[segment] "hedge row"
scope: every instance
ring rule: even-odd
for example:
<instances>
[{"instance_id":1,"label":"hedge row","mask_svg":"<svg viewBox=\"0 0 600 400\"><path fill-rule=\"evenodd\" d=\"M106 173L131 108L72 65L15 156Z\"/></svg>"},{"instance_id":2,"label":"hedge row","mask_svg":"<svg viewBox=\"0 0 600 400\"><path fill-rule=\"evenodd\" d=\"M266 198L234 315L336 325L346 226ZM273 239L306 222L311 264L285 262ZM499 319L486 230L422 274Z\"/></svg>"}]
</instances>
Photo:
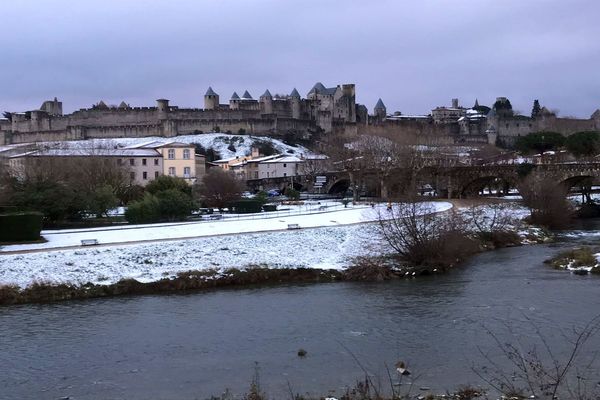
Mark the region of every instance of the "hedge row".
<instances>
[{"instance_id":1,"label":"hedge row","mask_svg":"<svg viewBox=\"0 0 600 400\"><path fill-rule=\"evenodd\" d=\"M39 239L42 226L43 214L38 212L24 212L20 213L0 214L0 242L34 241Z\"/></svg>"}]
</instances>

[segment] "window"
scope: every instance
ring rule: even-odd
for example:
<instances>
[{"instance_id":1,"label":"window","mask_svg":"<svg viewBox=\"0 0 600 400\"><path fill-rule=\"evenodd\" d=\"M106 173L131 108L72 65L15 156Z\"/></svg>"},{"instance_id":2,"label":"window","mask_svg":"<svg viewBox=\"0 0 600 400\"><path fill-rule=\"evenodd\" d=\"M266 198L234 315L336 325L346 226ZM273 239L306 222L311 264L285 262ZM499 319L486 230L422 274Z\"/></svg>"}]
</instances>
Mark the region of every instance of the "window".
<instances>
[{"instance_id":1,"label":"window","mask_svg":"<svg viewBox=\"0 0 600 400\"><path fill-rule=\"evenodd\" d=\"M283 176L286 177L287 175L287 173L284 173Z\"/></svg>"},{"instance_id":2,"label":"window","mask_svg":"<svg viewBox=\"0 0 600 400\"><path fill-rule=\"evenodd\" d=\"M189 167L184 167L184 177L189 178L191 174L191 168Z\"/></svg>"},{"instance_id":3,"label":"window","mask_svg":"<svg viewBox=\"0 0 600 400\"><path fill-rule=\"evenodd\" d=\"M159 165L159 159L154 159L154 165L157 166Z\"/></svg>"},{"instance_id":4,"label":"window","mask_svg":"<svg viewBox=\"0 0 600 400\"><path fill-rule=\"evenodd\" d=\"M287 166L286 162L285 164L284 162L283 167L286 168Z\"/></svg>"},{"instance_id":5,"label":"window","mask_svg":"<svg viewBox=\"0 0 600 400\"><path fill-rule=\"evenodd\" d=\"M135 172L130 172L130 176L131 180L135 180Z\"/></svg>"},{"instance_id":6,"label":"window","mask_svg":"<svg viewBox=\"0 0 600 400\"><path fill-rule=\"evenodd\" d=\"M190 159L190 149L184 149L183 152L183 158L186 159Z\"/></svg>"},{"instance_id":7,"label":"window","mask_svg":"<svg viewBox=\"0 0 600 400\"><path fill-rule=\"evenodd\" d=\"M123 166L123 160L121 159L117 159L117 165L121 166L122 164Z\"/></svg>"},{"instance_id":8,"label":"window","mask_svg":"<svg viewBox=\"0 0 600 400\"><path fill-rule=\"evenodd\" d=\"M147 180L147 173L145 170L143 173L143 179L146 180Z\"/></svg>"},{"instance_id":9,"label":"window","mask_svg":"<svg viewBox=\"0 0 600 400\"><path fill-rule=\"evenodd\" d=\"M175 149L168 149L168 159L175 159Z\"/></svg>"},{"instance_id":10,"label":"window","mask_svg":"<svg viewBox=\"0 0 600 400\"><path fill-rule=\"evenodd\" d=\"M159 172L157 171L155 171L155 178L158 178L159 176Z\"/></svg>"},{"instance_id":11,"label":"window","mask_svg":"<svg viewBox=\"0 0 600 400\"><path fill-rule=\"evenodd\" d=\"M174 176L176 175L176 171L175 167L169 167L169 174L170 176Z\"/></svg>"},{"instance_id":12,"label":"window","mask_svg":"<svg viewBox=\"0 0 600 400\"><path fill-rule=\"evenodd\" d=\"M134 166L135 164L135 159L129 159L129 162L130 166Z\"/></svg>"},{"instance_id":13,"label":"window","mask_svg":"<svg viewBox=\"0 0 600 400\"><path fill-rule=\"evenodd\" d=\"M145 166L147 165L147 159L142 159L142 165Z\"/></svg>"},{"instance_id":14,"label":"window","mask_svg":"<svg viewBox=\"0 0 600 400\"><path fill-rule=\"evenodd\" d=\"M258 171L254 172L254 178L257 179L258 179Z\"/></svg>"}]
</instances>

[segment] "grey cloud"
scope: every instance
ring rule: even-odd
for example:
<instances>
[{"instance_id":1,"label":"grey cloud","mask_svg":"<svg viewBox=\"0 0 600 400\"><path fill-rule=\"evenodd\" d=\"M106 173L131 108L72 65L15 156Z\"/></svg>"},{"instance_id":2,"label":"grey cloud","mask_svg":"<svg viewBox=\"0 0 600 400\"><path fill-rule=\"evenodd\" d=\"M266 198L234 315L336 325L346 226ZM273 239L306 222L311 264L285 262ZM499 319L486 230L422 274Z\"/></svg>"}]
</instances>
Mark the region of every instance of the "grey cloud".
<instances>
[{"instance_id":1,"label":"grey cloud","mask_svg":"<svg viewBox=\"0 0 600 400\"><path fill-rule=\"evenodd\" d=\"M257 98L267 87L274 93L288 93L295 86L304 95L317 80L329 85L355 81L358 100L371 109L380 96L390 109L410 113L427 113L432 107L448 103L453 96L470 105L475 99L490 104L496 96L508 96L517 108L527 113L534 98L564 114L588 117L600 104L600 41L600 27L595 20L600 13L600 3L593 1L457 1L335 1L163 0L89 0L78 2L63 0L40 1L24 0L4 5L0 36L0 110L22 110L37 107L44 99L59 96L68 111L88 106L101 99L116 103L123 99L137 105L150 105L157 97L166 97L179 106L201 106L203 93L210 84L226 100L233 92L247 89Z\"/></svg>"}]
</instances>

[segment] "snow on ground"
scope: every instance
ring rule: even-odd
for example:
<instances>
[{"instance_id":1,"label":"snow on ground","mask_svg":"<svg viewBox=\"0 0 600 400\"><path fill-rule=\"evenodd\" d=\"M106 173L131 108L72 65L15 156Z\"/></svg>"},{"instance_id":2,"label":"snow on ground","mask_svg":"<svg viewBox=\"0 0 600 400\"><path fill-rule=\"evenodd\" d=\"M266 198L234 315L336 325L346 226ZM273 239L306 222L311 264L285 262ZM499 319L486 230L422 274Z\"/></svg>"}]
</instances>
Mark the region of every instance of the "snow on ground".
<instances>
[{"instance_id":1,"label":"snow on ground","mask_svg":"<svg viewBox=\"0 0 600 400\"><path fill-rule=\"evenodd\" d=\"M169 138L155 136L151 137L129 138L118 138L96 139L72 141L50 142L43 142L39 144L44 146L63 148L94 148L110 146L112 147L117 146L121 147L150 142L154 141L167 142L199 143L206 149L211 148L218 152L222 158L228 158L247 155L251 154L251 148L255 142L270 142L278 153L299 156L305 154L312 154L309 150L302 146L291 146L286 144L279 140L267 137L247 135L236 135L220 133L202 133L204 134L186 135L177 136ZM229 146L233 144L235 151L230 151Z\"/></svg>"},{"instance_id":2,"label":"snow on ground","mask_svg":"<svg viewBox=\"0 0 600 400\"><path fill-rule=\"evenodd\" d=\"M105 284L114 283L124 278L132 278L146 282L172 276L179 272L195 269L223 269L264 264L274 268L285 267L342 268L347 265L350 258L361 255L381 254L383 244L376 232L376 224L355 224L362 222L375 221L381 208L355 207L330 212L260 220L222 221L204 223L141 227L130 229L95 231L94 235L104 234L118 242L136 237L140 240L148 240L153 235L157 238L173 238L176 234L185 235L203 233L208 237L148 243L135 243L96 247L79 247L74 249L15 254L0 254L0 284L14 284L25 287L34 282L70 283L81 284L89 282ZM287 223L299 223L301 227L326 226L322 228L213 236L217 232L255 230L287 229ZM50 244L78 242L80 233L71 231L56 238L50 237ZM443 202L431 203L436 211L449 210L452 204ZM17 246L6 246L4 250L12 250ZM83 235L89 239L89 231Z\"/></svg>"},{"instance_id":3,"label":"snow on ground","mask_svg":"<svg viewBox=\"0 0 600 400\"><path fill-rule=\"evenodd\" d=\"M240 268L252 265L267 265L272 268L284 267L343 268L352 256L372 254L371 248L380 244L375 238L375 224L368 224L314 229L201 238L187 240L55 251L0 256L0 283L5 284L14 284L24 287L36 282L83 284L89 282L100 284L112 284L124 278L133 278L144 283L175 276L177 272L192 270Z\"/></svg>"},{"instance_id":4,"label":"snow on ground","mask_svg":"<svg viewBox=\"0 0 600 400\"><path fill-rule=\"evenodd\" d=\"M140 225L106 228L43 231L42 235L48 242L3 246L0 252L48 249L75 246L80 246L81 240L90 239L96 239L99 244L110 244L157 240L168 240L185 238L280 230L288 229L288 224L297 224L302 228L344 225L365 222L376 221L378 217L377 211L381 210L384 206L379 204L375 209L368 206L358 206L346 208L339 204L334 211L295 215L282 213L275 217L259 219L255 219L251 216L213 221L204 221L181 223ZM441 211L452 206L448 203L433 203L437 210Z\"/></svg>"}]
</instances>

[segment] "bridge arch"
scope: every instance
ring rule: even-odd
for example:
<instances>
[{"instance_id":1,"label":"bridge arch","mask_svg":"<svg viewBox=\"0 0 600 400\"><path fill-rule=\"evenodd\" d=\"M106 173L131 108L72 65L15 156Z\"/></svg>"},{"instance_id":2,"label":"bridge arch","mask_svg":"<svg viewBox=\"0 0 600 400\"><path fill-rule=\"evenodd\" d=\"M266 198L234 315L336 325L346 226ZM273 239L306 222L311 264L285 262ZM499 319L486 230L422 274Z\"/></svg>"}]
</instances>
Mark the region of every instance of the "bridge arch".
<instances>
[{"instance_id":1,"label":"bridge arch","mask_svg":"<svg viewBox=\"0 0 600 400\"><path fill-rule=\"evenodd\" d=\"M461 197L466 196L476 196L481 194L485 195L484 191L487 189L489 194L507 195L511 189L519 191L517 185L514 179L501 175L483 175L485 176L472 177L471 179L465 180L459 190L459 194Z\"/></svg>"},{"instance_id":2,"label":"bridge arch","mask_svg":"<svg viewBox=\"0 0 600 400\"><path fill-rule=\"evenodd\" d=\"M328 194L335 195L343 195L350 189L351 183L349 179L343 178L335 181L330 187L328 191Z\"/></svg>"}]
</instances>

